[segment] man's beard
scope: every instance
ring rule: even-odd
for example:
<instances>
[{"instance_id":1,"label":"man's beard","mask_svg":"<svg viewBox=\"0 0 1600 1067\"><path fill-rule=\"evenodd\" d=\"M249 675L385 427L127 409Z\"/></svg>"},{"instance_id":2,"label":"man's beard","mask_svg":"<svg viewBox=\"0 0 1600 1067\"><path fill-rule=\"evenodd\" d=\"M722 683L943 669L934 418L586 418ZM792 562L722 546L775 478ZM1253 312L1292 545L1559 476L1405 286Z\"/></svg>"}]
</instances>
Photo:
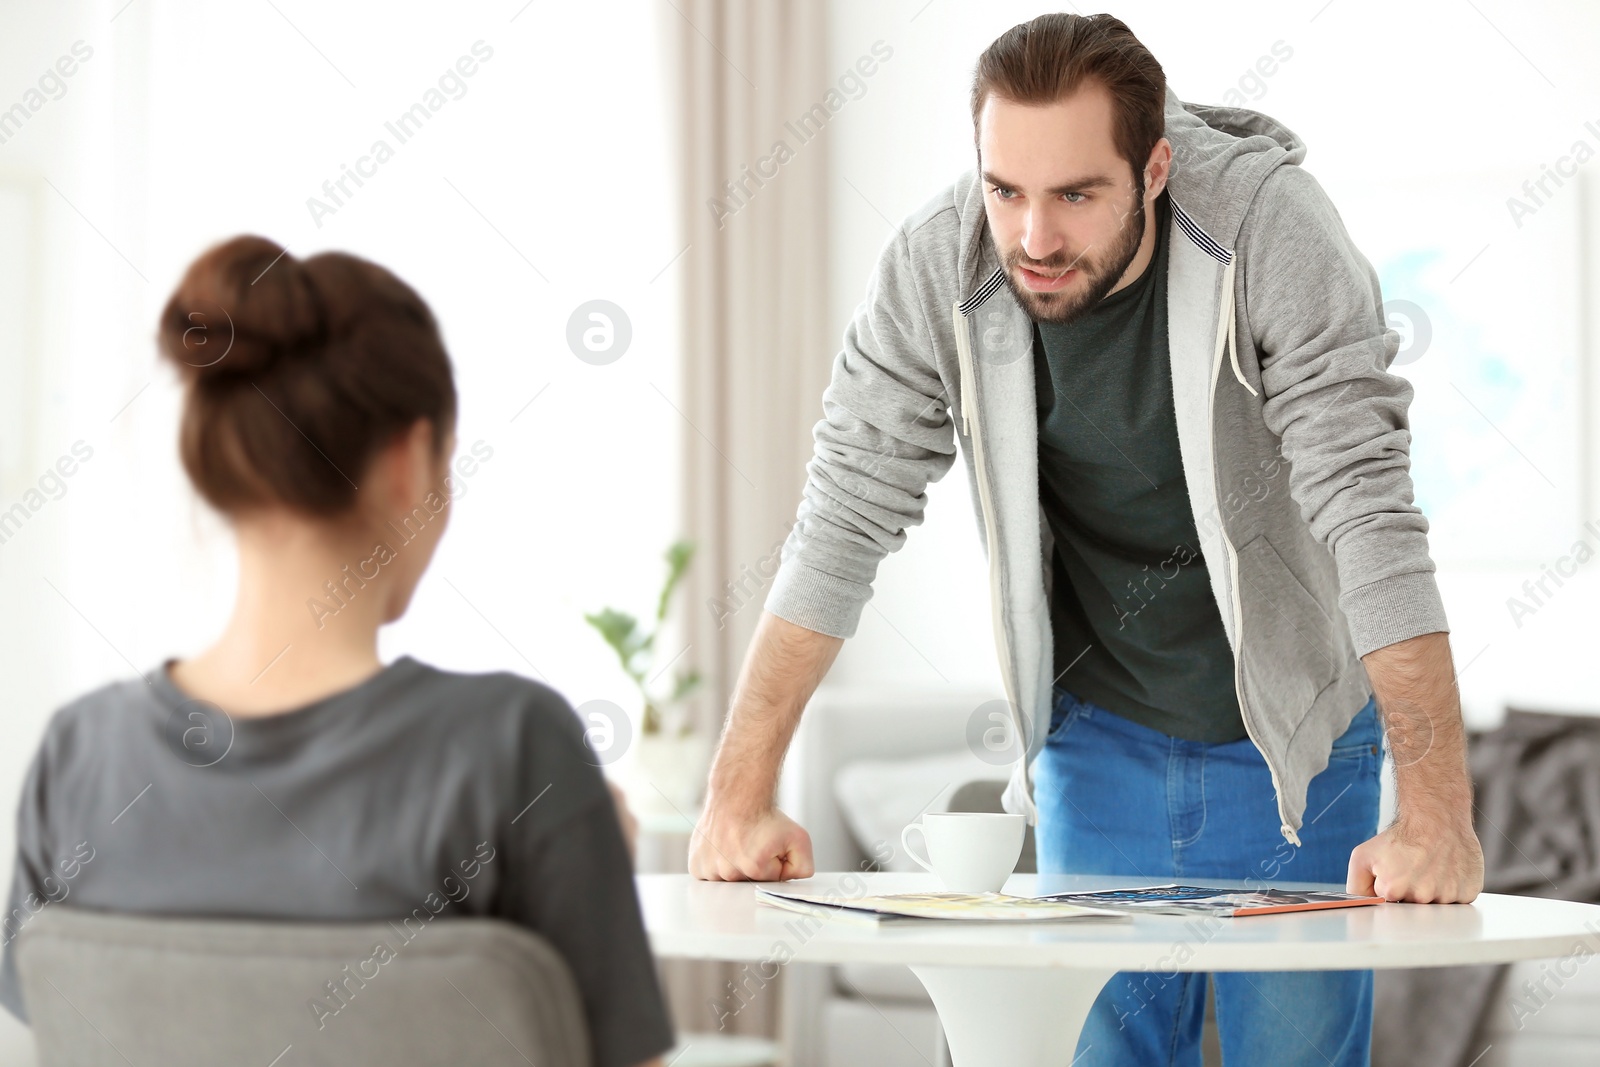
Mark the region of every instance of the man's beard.
<instances>
[{"instance_id":1,"label":"man's beard","mask_svg":"<svg viewBox=\"0 0 1600 1067\"><path fill-rule=\"evenodd\" d=\"M1086 253L1073 258L1062 252L1042 261L1028 259L1020 245L1006 252L1003 257L1004 280L1020 304L1036 322L1066 324L1079 319L1103 299L1118 282L1138 253L1145 232L1146 212L1141 189L1135 199L1138 209L1119 230L1116 243L1109 247L1103 256L1091 258ZM1054 276L1070 267L1079 271L1088 284L1073 283L1068 289L1055 292L1035 292L1028 289L1015 275L1020 265Z\"/></svg>"}]
</instances>

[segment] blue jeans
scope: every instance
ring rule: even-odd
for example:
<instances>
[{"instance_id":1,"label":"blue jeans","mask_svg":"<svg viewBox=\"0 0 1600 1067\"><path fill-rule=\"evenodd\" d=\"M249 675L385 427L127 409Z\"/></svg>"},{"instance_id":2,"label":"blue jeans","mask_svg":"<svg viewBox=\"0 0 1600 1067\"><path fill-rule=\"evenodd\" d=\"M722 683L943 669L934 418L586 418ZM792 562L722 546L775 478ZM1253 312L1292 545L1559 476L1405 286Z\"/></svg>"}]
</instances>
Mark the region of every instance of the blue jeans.
<instances>
[{"instance_id":1,"label":"blue jeans","mask_svg":"<svg viewBox=\"0 0 1600 1067\"><path fill-rule=\"evenodd\" d=\"M1039 872L1135 876L1152 882L1234 882L1258 886L1277 881L1345 883L1350 851L1377 832L1381 737L1374 701L1369 700L1333 748L1328 767L1311 781L1299 849L1283 840L1269 768L1251 740L1210 743L1181 740L1129 720L1057 687L1048 741L1034 764ZM1120 972L1112 977L1091 1008L1076 1051L1075 1067L1098 1065L1199 1065L1207 978L1214 982L1217 1025L1226 1067L1277 1067L1288 1064L1369 1065L1372 1011L1372 971L1314 972L1150 973ZM1231 922L1271 922L1271 918L1243 918Z\"/></svg>"}]
</instances>

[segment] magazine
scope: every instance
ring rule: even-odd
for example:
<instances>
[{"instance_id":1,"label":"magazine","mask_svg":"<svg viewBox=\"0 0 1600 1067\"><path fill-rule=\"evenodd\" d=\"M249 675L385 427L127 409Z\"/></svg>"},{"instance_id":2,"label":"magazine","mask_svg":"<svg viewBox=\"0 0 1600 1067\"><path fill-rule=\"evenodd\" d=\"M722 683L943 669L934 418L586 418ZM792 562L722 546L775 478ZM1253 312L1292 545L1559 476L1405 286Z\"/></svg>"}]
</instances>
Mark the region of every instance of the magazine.
<instances>
[{"instance_id":1,"label":"magazine","mask_svg":"<svg viewBox=\"0 0 1600 1067\"><path fill-rule=\"evenodd\" d=\"M990 922L1103 921L1127 920L1128 916L1121 911L1068 902L991 893L912 892L848 897L834 894L793 892L758 888L754 891L758 902L792 911L870 925L907 920L973 920Z\"/></svg>"},{"instance_id":2,"label":"magazine","mask_svg":"<svg viewBox=\"0 0 1600 1067\"><path fill-rule=\"evenodd\" d=\"M1172 884L1121 889L1056 893L1034 898L1043 901L1072 903L1133 913L1190 915L1195 914L1235 917L1380 904L1385 898L1326 891L1306 891L1225 889Z\"/></svg>"}]
</instances>

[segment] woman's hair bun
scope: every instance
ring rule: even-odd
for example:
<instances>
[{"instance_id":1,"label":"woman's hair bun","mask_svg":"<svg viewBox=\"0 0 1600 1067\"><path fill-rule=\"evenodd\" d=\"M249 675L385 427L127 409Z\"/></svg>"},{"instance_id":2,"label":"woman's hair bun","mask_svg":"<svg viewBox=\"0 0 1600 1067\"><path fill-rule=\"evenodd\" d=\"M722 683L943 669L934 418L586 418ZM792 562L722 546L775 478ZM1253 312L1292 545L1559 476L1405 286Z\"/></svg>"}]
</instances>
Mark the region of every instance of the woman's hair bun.
<instances>
[{"instance_id":1,"label":"woman's hair bun","mask_svg":"<svg viewBox=\"0 0 1600 1067\"><path fill-rule=\"evenodd\" d=\"M212 247L192 263L161 314L159 337L161 350L174 364L186 381L202 384L256 379L270 371L279 361L320 345L327 330L325 312L310 272L280 245L261 236L241 235Z\"/></svg>"},{"instance_id":2,"label":"woman's hair bun","mask_svg":"<svg viewBox=\"0 0 1600 1067\"><path fill-rule=\"evenodd\" d=\"M224 514L280 505L310 516L336 516L353 507L358 482L374 454L421 419L432 423L435 451L441 451L455 421L457 400L450 361L433 314L419 295L385 267L346 252L327 251L299 260L265 237L243 235L210 248L191 265L162 312L158 329L160 351L176 366L186 385L179 447L184 466L201 495Z\"/></svg>"}]
</instances>

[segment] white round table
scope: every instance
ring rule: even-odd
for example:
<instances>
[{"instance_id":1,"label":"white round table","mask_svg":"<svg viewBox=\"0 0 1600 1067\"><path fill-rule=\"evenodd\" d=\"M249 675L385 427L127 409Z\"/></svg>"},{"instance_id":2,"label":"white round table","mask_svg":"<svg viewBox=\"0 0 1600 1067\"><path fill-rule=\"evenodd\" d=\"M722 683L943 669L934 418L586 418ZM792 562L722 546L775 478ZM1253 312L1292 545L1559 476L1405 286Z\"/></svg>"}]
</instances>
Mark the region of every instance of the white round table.
<instances>
[{"instance_id":1,"label":"white round table","mask_svg":"<svg viewBox=\"0 0 1600 1067\"><path fill-rule=\"evenodd\" d=\"M756 885L846 895L942 889L932 875L823 873L809 879L780 883L702 882L683 874L639 874L637 882L646 927L656 955L734 961L903 964L909 966L926 988L937 1011L956 1067L1064 1067L1071 1061L1088 1009L1116 971L1179 972L1367 969L1477 964L1565 956L1581 949L1600 952L1600 906L1539 898L1485 894L1470 904L1430 905L1391 903L1314 912L1221 919L1143 914L1124 921L1077 925L1069 922L1009 924L933 920L874 927L803 915L756 903ZM1013 875L1004 891L1018 896L1150 884L1150 880L1091 876ZM1326 884L1274 882L1276 889L1344 889ZM1227 884L1201 878L1196 884Z\"/></svg>"}]
</instances>

